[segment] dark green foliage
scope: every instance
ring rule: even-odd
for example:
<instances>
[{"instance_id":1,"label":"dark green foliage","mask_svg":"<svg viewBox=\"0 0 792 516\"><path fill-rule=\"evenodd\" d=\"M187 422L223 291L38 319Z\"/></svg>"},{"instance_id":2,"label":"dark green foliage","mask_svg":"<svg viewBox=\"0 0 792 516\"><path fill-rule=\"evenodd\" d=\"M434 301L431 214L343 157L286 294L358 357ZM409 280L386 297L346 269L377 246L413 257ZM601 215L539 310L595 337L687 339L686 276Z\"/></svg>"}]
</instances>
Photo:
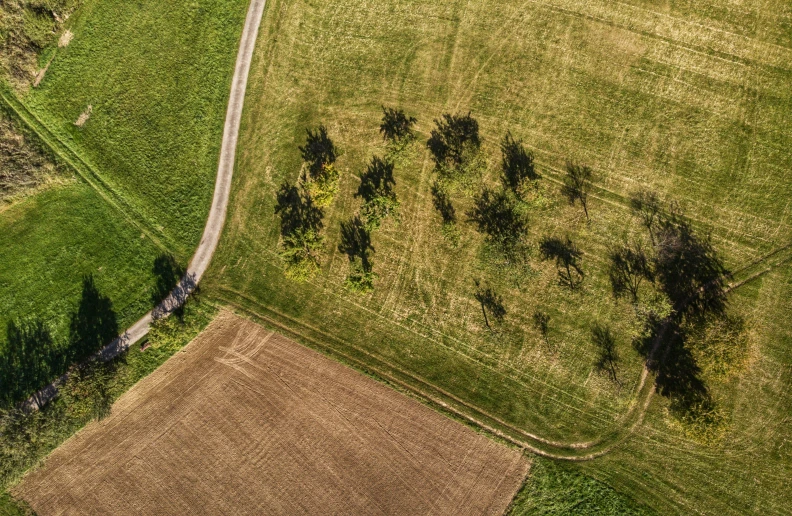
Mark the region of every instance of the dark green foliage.
<instances>
[{"instance_id":1,"label":"dark green foliage","mask_svg":"<svg viewBox=\"0 0 792 516\"><path fill-rule=\"evenodd\" d=\"M556 237L544 237L540 243L540 253L543 260L555 260L561 283L573 289L583 281L584 275L579 265L579 261L582 256L582 252L577 247L568 236L563 239Z\"/></svg>"},{"instance_id":2,"label":"dark green foliage","mask_svg":"<svg viewBox=\"0 0 792 516\"><path fill-rule=\"evenodd\" d=\"M280 249L280 255L287 265L286 274L293 279L300 281L304 281L311 278L318 270L319 264L319 254L323 245L323 238L320 233L323 227L323 211L313 203L311 196L301 187L283 183L277 195L277 203L274 211L281 218L280 231L281 236Z\"/></svg>"},{"instance_id":3,"label":"dark green foliage","mask_svg":"<svg viewBox=\"0 0 792 516\"><path fill-rule=\"evenodd\" d=\"M708 314L718 315L724 313L727 302L726 295L727 279L731 276L708 238L702 239L695 235L689 223L680 215L672 215L661 222L657 233L654 269L662 291L667 295L674 309L681 312L684 316L698 320Z\"/></svg>"},{"instance_id":4,"label":"dark green foliage","mask_svg":"<svg viewBox=\"0 0 792 516\"><path fill-rule=\"evenodd\" d=\"M593 176L592 170L588 166L576 164L570 161L566 163L566 174L563 180L562 193L568 200L570 204L574 204L578 200L583 207L587 220L589 215L587 210L588 194L591 188L591 183Z\"/></svg>"},{"instance_id":5,"label":"dark green foliage","mask_svg":"<svg viewBox=\"0 0 792 516\"><path fill-rule=\"evenodd\" d=\"M33 393L46 385L65 369L67 358L64 353L55 343L49 329L41 320L34 319L15 322L10 322L7 328L7 339L4 347L0 349L0 406L9 407L25 400Z\"/></svg>"},{"instance_id":6,"label":"dark green foliage","mask_svg":"<svg viewBox=\"0 0 792 516\"><path fill-rule=\"evenodd\" d=\"M461 167L467 160L471 159L472 155L478 152L481 144L478 123L469 113L465 115L458 115L444 114L441 119L435 119L436 128L432 130L427 146L431 152L436 165L440 169L448 167L453 169Z\"/></svg>"},{"instance_id":7,"label":"dark green foliage","mask_svg":"<svg viewBox=\"0 0 792 516\"><path fill-rule=\"evenodd\" d=\"M69 345L72 360L79 362L91 355L116 338L119 333L119 326L112 302L109 298L100 293L94 282L93 276L89 275L84 278L81 299L76 312L71 318Z\"/></svg>"},{"instance_id":8,"label":"dark green foliage","mask_svg":"<svg viewBox=\"0 0 792 516\"><path fill-rule=\"evenodd\" d=\"M359 259L365 271L371 271L371 264L369 256L369 252L375 252L371 244L371 237L369 232L359 217L356 216L347 221L341 222L341 241L337 249L348 256L350 263Z\"/></svg>"},{"instance_id":9,"label":"dark green foliage","mask_svg":"<svg viewBox=\"0 0 792 516\"><path fill-rule=\"evenodd\" d=\"M467 214L471 222L475 223L479 232L486 234L489 242L499 249L508 257L512 257L521 245L527 232L527 223L524 216L519 210L514 198L501 189L497 191L485 188L474 198L474 206Z\"/></svg>"},{"instance_id":10,"label":"dark green foliage","mask_svg":"<svg viewBox=\"0 0 792 516\"><path fill-rule=\"evenodd\" d=\"M506 314L506 311L503 302L502 297L495 292L490 286L481 284L478 280L474 280L475 288L474 297L480 304L485 323L488 329L492 330L487 313L498 323L502 323Z\"/></svg>"},{"instance_id":11,"label":"dark green foliage","mask_svg":"<svg viewBox=\"0 0 792 516\"><path fill-rule=\"evenodd\" d=\"M392 144L398 145L402 145L411 141L415 138L413 127L417 121L416 117L407 116L402 109L386 108L383 105L383 116L380 130L385 140Z\"/></svg>"},{"instance_id":12,"label":"dark green foliage","mask_svg":"<svg viewBox=\"0 0 792 516\"><path fill-rule=\"evenodd\" d=\"M609 327L601 325L597 323L592 328L592 340L597 350L597 359L595 366L598 371L606 373L613 382L620 386L622 385L617 376L617 364L619 359L615 339Z\"/></svg>"},{"instance_id":13,"label":"dark green foliage","mask_svg":"<svg viewBox=\"0 0 792 516\"><path fill-rule=\"evenodd\" d=\"M8 493L0 493L0 515L5 516L34 516L35 514L29 506L23 501L15 499Z\"/></svg>"},{"instance_id":14,"label":"dark green foliage","mask_svg":"<svg viewBox=\"0 0 792 516\"><path fill-rule=\"evenodd\" d=\"M655 242L655 231L656 227L659 222L662 211L659 199L656 193L648 190L641 190L632 195L630 199L630 206L640 218L643 225L649 232L653 245Z\"/></svg>"},{"instance_id":15,"label":"dark green foliage","mask_svg":"<svg viewBox=\"0 0 792 516\"><path fill-rule=\"evenodd\" d=\"M639 243L634 244L624 244L609 253L609 277L614 295L617 299L626 293L631 295L633 302L637 302L639 289L643 280L654 281L654 275L647 252Z\"/></svg>"},{"instance_id":16,"label":"dark green foliage","mask_svg":"<svg viewBox=\"0 0 792 516\"><path fill-rule=\"evenodd\" d=\"M575 465L569 463L557 462L539 457L534 457L527 481L515 498L508 515L513 516L638 516L655 514L618 492L606 484L586 475Z\"/></svg>"},{"instance_id":17,"label":"dark green foliage","mask_svg":"<svg viewBox=\"0 0 792 516\"><path fill-rule=\"evenodd\" d=\"M376 277L372 270L372 265L369 254L375 251L371 243L371 234L359 217L355 216L351 219L341 223L341 241L338 247L339 252L346 254L349 260L352 270L347 280L347 287L355 291L363 293L370 291L373 287L373 281Z\"/></svg>"},{"instance_id":18,"label":"dark green foliage","mask_svg":"<svg viewBox=\"0 0 792 516\"><path fill-rule=\"evenodd\" d=\"M315 180L319 178L326 173L326 169L335 163L337 156L337 149L328 135L326 127L321 124L315 132L309 129L306 130L307 133L306 144L299 148L303 160L308 166L308 170L311 178Z\"/></svg>"},{"instance_id":19,"label":"dark green foliage","mask_svg":"<svg viewBox=\"0 0 792 516\"><path fill-rule=\"evenodd\" d=\"M517 141L512 137L511 133L507 132L501 143L502 161L501 165L502 171L501 181L504 187L518 193L525 181L536 181L539 177L535 170L533 153L526 150L521 140Z\"/></svg>"},{"instance_id":20,"label":"dark green foliage","mask_svg":"<svg viewBox=\"0 0 792 516\"><path fill-rule=\"evenodd\" d=\"M374 155L366 171L361 177L361 183L355 195L356 197L360 197L365 201L361 211L366 221L366 226L370 231L379 228L382 220L389 215L397 215L398 202L394 188L396 183L393 175L394 165Z\"/></svg>"}]
</instances>

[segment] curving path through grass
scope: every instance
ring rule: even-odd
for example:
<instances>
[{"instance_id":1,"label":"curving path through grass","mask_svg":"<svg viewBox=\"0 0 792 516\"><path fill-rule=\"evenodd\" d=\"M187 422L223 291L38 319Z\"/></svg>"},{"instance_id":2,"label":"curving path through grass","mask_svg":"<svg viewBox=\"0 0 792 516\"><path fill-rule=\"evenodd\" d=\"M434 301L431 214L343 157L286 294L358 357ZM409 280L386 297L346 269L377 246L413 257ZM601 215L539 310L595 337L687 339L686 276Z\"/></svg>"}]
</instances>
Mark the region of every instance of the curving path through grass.
<instances>
[{"instance_id":1,"label":"curving path through grass","mask_svg":"<svg viewBox=\"0 0 792 516\"><path fill-rule=\"evenodd\" d=\"M165 300L135 323L120 336L101 350L98 355L105 361L116 356L147 335L151 323L156 319L167 316L184 303L187 297L195 288L208 267L220 239L226 216L230 193L241 119L249 72L259 28L263 15L266 0L250 0L249 6L240 42L231 88L225 122L218 168L211 207L201 240L190 262L185 276ZM36 410L51 400L57 393L57 387L65 378L65 374L27 401L25 407L30 410Z\"/></svg>"}]
</instances>

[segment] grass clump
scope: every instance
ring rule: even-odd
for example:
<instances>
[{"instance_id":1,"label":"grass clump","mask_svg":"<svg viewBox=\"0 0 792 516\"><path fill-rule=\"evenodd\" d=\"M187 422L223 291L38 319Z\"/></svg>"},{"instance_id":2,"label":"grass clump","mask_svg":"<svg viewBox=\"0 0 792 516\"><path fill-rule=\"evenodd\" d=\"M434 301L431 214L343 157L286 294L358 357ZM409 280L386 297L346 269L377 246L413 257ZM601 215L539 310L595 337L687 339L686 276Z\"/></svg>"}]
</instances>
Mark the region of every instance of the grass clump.
<instances>
[{"instance_id":1,"label":"grass clump","mask_svg":"<svg viewBox=\"0 0 792 516\"><path fill-rule=\"evenodd\" d=\"M571 465L537 457L533 461L528 479L515 498L507 516L564 516L568 515L585 516L649 516L655 513L616 491L606 484L584 474Z\"/></svg>"}]
</instances>

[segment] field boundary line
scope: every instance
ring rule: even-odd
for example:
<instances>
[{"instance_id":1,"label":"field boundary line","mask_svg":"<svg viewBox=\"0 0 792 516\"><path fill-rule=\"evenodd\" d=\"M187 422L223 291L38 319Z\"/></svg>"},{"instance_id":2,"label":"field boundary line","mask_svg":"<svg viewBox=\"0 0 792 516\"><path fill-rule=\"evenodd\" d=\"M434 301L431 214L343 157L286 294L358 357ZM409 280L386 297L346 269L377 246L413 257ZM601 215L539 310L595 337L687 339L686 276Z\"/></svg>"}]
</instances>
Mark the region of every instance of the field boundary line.
<instances>
[{"instance_id":1,"label":"field boundary line","mask_svg":"<svg viewBox=\"0 0 792 516\"><path fill-rule=\"evenodd\" d=\"M365 373L373 375L419 397L439 410L450 413L491 434L539 455L554 459L577 461L590 460L607 454L631 436L642 423L656 390L654 382L648 381L651 374L648 364L649 360L645 362L636 395L630 406L617 420L617 426L605 432L599 437L591 441L567 443L547 439L518 428L498 418L419 377L405 371L383 359L323 331L272 309L240 293L224 287L218 287L213 294L219 301L245 313L303 341L307 341L326 354L337 357ZM741 280L730 284L725 292L730 293L792 260L792 244L786 244L739 268L737 272L745 272L775 257L775 262ZM379 363L380 368L306 334L305 331L310 331ZM668 324L665 324L656 338L650 357L658 351ZM394 375L403 376L411 381L401 380ZM425 388L438 394L440 398L429 393ZM260 310L274 315L270 316L263 314ZM546 450L541 446L550 447L553 451ZM257 310L243 305L254 305ZM287 319L288 324L277 319ZM305 329L301 333L295 327ZM426 388L418 387L412 383L416 383ZM578 453L588 449L589 453ZM243 302L234 301L231 296Z\"/></svg>"},{"instance_id":2,"label":"field boundary line","mask_svg":"<svg viewBox=\"0 0 792 516\"><path fill-rule=\"evenodd\" d=\"M99 194L104 201L123 216L130 223L144 234L162 251L166 252L175 247L170 238L163 232L155 228L135 207L113 188L108 183L81 155L61 139L51 130L10 90L5 83L0 88L0 96L19 121L32 131L57 157L75 171L80 178Z\"/></svg>"}]
</instances>

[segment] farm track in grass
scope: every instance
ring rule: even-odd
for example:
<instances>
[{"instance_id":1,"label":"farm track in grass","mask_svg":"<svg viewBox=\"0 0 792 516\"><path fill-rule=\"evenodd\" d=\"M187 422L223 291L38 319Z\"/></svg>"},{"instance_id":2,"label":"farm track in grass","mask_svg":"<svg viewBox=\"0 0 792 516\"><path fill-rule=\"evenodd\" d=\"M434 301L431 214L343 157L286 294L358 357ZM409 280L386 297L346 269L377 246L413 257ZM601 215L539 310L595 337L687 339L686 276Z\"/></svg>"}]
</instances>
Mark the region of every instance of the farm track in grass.
<instances>
[{"instance_id":1,"label":"farm track in grass","mask_svg":"<svg viewBox=\"0 0 792 516\"><path fill-rule=\"evenodd\" d=\"M706 446L694 443L679 426L667 397L646 397L654 387L633 344L642 331L640 315L663 301L649 282L642 284L638 307L612 298L607 256L619 243L651 240L628 206L635 191L654 190L666 206L673 201L702 238L708 238L733 272L729 316L745 320L749 342L746 371L728 381L706 379L725 416L736 421L723 445L732 454L720 464L702 462L702 467L739 472L750 412L786 417L773 403L783 394L783 351L765 330L769 321L785 319L783 304L759 301L781 289L787 265L792 217L789 205L792 137L782 130L790 115L790 39L779 29L788 17L782 0L769 0L776 9L747 5L739 10L724 0L708 0L694 5L636 0L618 3L555 0L539 2L480 1L370 3L351 0L322 5L300 0L274 0L265 17L251 78L227 227L215 262L204 281L207 293L300 333L330 354L335 350L376 369L518 441L550 454L549 443L576 445L563 453L582 457L602 450L633 428L631 437L612 450L626 461L618 476L600 467L614 452L575 465L619 486L643 482L659 494L702 484L696 473L647 480L635 443L662 433L670 448L714 456ZM431 199L432 160L424 144L442 113L469 112L478 120L487 167L480 187L499 188L500 140L507 131L533 151L541 180L525 201L529 250L526 270L507 269L482 247L482 237L463 217L472 208L471 191L451 193L461 232L458 247L445 242ZM340 151L336 166L341 175L336 201L325 209L321 273L303 285L285 279L278 251L278 218L273 213L279 185L297 180L306 130L323 123ZM388 222L372 235L374 291L358 296L343 287L351 266L338 249L341 223L360 213L356 178L372 159L388 152L378 133L382 105L401 108L416 119L417 143L395 161L396 193L401 203L399 224ZM561 288L553 264L541 261L536 245L543 237L568 235L581 250L585 282L575 292ZM595 170L588 223L580 206L570 206L558 190L567 158ZM593 325L609 326L620 357L617 387L596 371ZM503 299L506 315L502 325L488 332L473 294L474 280L486 281ZM737 507L741 498L769 508L763 500L770 491L784 491L767 470L757 474L761 487L733 476L729 482L738 486L723 505ZM531 321L536 310L549 316L549 339L543 339ZM750 391L758 403L736 407L731 401ZM658 452L656 473L673 469ZM689 500L705 500L704 488ZM756 443L767 460L773 452ZM688 506L706 513L707 504Z\"/></svg>"},{"instance_id":2,"label":"farm track in grass","mask_svg":"<svg viewBox=\"0 0 792 516\"><path fill-rule=\"evenodd\" d=\"M408 372L398 368L347 342L342 342L326 332L310 327L299 321L274 311L241 293L228 290L220 287L220 293L213 292L213 297L224 304L263 321L303 343L336 357L352 366L405 390L443 411L447 411L473 425L543 457L562 460L587 461L603 456L631 436L642 422L655 391L650 370L644 367L634 401L626 412L619 416L618 423L613 429L597 439L584 442L562 442L550 440L515 427ZM726 288L729 293L792 261L792 244L788 244L734 271L734 281ZM656 354L663 340L664 333L662 329L654 343L650 359ZM338 348L347 348L349 353L340 352Z\"/></svg>"}]
</instances>

